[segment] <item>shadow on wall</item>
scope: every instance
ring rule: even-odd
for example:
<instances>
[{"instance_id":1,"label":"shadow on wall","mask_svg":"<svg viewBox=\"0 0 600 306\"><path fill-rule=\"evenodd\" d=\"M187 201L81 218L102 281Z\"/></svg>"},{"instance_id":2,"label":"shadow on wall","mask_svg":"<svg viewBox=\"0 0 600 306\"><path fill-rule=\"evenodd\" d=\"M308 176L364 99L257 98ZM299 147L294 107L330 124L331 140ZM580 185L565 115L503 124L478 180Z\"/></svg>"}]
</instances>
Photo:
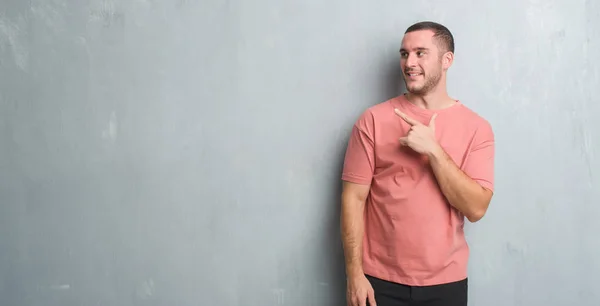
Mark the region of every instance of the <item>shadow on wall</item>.
<instances>
[{"instance_id":1,"label":"shadow on wall","mask_svg":"<svg viewBox=\"0 0 600 306\"><path fill-rule=\"evenodd\" d=\"M346 301L345 295L346 291L345 262L340 232L340 223L342 183L340 177L342 173L347 141L338 147L335 157L338 166L334 169L332 185L333 187L327 203L335 203L332 205L327 205L330 209L324 213L328 216L327 221L325 234L322 238L322 248L325 252L326 263L325 270L326 278L332 281L325 284L330 292L330 295L322 295L317 298L317 305L345 305ZM398 56L391 56L374 59L380 62L378 66L378 71L382 71L379 80L377 80L377 91L370 96L375 97L375 104L383 102L400 94L405 90L405 85L403 79ZM351 126L346 127L346 139L349 138ZM323 300L323 298L330 299L332 300ZM330 244L333 240L334 245Z\"/></svg>"},{"instance_id":2,"label":"shadow on wall","mask_svg":"<svg viewBox=\"0 0 600 306\"><path fill-rule=\"evenodd\" d=\"M403 93L406 89L400 65L400 58L398 53L397 55L390 58L386 58L381 61L383 62L381 70L384 71L384 76L381 81L381 94L384 95L384 100L386 100L399 95Z\"/></svg>"}]
</instances>

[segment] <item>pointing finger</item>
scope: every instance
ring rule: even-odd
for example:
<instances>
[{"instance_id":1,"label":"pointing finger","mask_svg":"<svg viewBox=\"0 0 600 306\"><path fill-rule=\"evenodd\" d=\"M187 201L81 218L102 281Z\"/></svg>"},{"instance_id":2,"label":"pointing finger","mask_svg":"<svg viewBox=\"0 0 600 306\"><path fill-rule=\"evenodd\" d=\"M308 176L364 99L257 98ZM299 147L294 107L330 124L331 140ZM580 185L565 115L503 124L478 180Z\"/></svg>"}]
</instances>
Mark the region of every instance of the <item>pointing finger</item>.
<instances>
[{"instance_id":1,"label":"pointing finger","mask_svg":"<svg viewBox=\"0 0 600 306\"><path fill-rule=\"evenodd\" d=\"M395 112L398 116L399 116L405 121L409 124L412 125L418 125L422 124L420 122L409 117L398 109L396 107Z\"/></svg>"}]
</instances>

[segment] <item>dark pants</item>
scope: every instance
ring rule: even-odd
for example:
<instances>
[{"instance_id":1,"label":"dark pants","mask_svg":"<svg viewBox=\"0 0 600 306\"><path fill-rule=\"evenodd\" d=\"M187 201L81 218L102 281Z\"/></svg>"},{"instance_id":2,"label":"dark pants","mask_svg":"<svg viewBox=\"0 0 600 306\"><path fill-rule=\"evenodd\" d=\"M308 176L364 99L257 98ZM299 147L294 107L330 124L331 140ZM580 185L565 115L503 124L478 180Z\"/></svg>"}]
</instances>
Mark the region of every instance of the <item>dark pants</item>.
<instances>
[{"instance_id":1,"label":"dark pants","mask_svg":"<svg viewBox=\"0 0 600 306\"><path fill-rule=\"evenodd\" d=\"M367 275L367 278L370 282L374 290L375 295L375 299L377 306L467 306L468 288L468 280L466 279L459 281L446 284L427 286L408 286L386 281Z\"/></svg>"}]
</instances>

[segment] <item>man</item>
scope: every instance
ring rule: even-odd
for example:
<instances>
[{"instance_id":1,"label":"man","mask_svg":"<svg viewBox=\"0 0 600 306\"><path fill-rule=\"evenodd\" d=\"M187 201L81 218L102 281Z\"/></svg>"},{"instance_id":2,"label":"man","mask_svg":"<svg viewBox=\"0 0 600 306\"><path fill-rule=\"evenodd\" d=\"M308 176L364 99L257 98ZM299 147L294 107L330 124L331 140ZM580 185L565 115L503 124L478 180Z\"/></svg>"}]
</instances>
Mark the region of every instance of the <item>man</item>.
<instances>
[{"instance_id":1,"label":"man","mask_svg":"<svg viewBox=\"0 0 600 306\"><path fill-rule=\"evenodd\" d=\"M454 38L447 28L435 22L420 22L406 29L400 52L400 61L407 93L371 107L364 112L353 126L344 162L342 202L342 237L346 262L348 306L381 305L467 306L467 264L469 253L463 230L465 216L470 222L476 222L484 216L493 195L494 157L494 134L489 123L459 101L449 97L446 88L446 74L453 61L454 51Z\"/></svg>"}]
</instances>

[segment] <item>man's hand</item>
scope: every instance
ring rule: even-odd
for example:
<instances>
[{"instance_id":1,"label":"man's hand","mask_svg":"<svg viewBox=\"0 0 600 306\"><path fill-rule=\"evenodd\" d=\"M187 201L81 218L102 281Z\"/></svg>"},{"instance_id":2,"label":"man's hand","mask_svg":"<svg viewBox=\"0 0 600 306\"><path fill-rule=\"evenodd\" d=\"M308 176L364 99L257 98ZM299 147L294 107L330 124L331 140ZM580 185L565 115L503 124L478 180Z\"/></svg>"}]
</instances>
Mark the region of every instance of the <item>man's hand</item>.
<instances>
[{"instance_id":1,"label":"man's hand","mask_svg":"<svg viewBox=\"0 0 600 306\"><path fill-rule=\"evenodd\" d=\"M372 286L364 274L355 276L348 277L347 286L347 306L366 306L367 299L370 306L376 306L376 303L374 293Z\"/></svg>"},{"instance_id":2,"label":"man's hand","mask_svg":"<svg viewBox=\"0 0 600 306\"><path fill-rule=\"evenodd\" d=\"M429 125L425 125L418 121L409 117L398 109L395 109L395 113L411 126L411 127L408 133L405 137L400 137L399 141L403 145L411 148L417 152L428 156L434 154L441 148L435 137L435 120L438 114L434 114L431 119Z\"/></svg>"}]
</instances>

